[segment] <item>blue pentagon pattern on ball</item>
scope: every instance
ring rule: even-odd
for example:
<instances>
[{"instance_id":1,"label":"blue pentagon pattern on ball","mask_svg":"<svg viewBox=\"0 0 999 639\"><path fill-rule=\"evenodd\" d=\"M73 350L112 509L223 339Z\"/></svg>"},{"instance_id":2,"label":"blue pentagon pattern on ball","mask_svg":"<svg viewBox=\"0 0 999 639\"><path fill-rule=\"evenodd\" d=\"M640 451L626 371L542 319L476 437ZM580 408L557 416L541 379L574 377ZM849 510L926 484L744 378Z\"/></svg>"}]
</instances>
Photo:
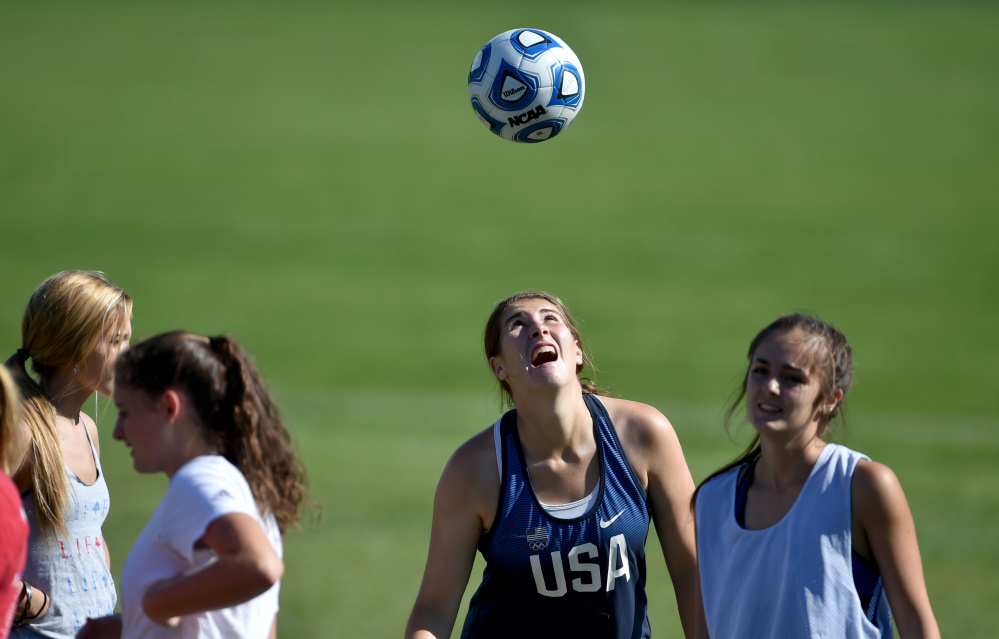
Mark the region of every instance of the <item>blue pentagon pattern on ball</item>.
<instances>
[{"instance_id":1,"label":"blue pentagon pattern on ball","mask_svg":"<svg viewBox=\"0 0 999 639\"><path fill-rule=\"evenodd\" d=\"M470 68L468 79L469 96L474 112L491 132L507 140L534 143L550 139L568 128L582 107L585 87L585 81L582 66L574 53L565 42L553 34L539 29L522 28L504 32L491 39L476 55Z\"/></svg>"}]
</instances>

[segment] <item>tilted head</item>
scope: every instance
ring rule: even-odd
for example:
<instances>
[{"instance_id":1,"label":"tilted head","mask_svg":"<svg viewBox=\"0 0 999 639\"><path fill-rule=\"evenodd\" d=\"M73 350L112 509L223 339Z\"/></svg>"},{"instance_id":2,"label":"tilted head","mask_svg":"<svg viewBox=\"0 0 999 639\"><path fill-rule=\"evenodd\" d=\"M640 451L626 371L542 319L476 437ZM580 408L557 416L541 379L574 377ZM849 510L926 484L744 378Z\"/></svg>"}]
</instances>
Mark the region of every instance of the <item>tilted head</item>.
<instances>
[{"instance_id":1,"label":"tilted head","mask_svg":"<svg viewBox=\"0 0 999 639\"><path fill-rule=\"evenodd\" d=\"M504 316L511 307L519 302L538 299L546 301L560 314L564 323L579 346L582 353L582 361L575 366L577 375L588 367L592 369L592 365L582 345L582 341L576 320L569 311L565 304L556 296L542 291L523 291L498 302L492 312L487 321L484 332L484 348L487 361L499 355L501 351L503 332L502 324ZM509 384L503 380L499 380L504 404L513 405L512 389ZM586 380L582 382L584 392L597 393L598 389Z\"/></svg>"},{"instance_id":2,"label":"tilted head","mask_svg":"<svg viewBox=\"0 0 999 639\"><path fill-rule=\"evenodd\" d=\"M746 393L758 348L771 337L796 335L795 347L800 353L811 374L818 376L819 387L818 402L823 402L832 407L824 414L822 435L829 421L841 414L845 397L853 382L852 350L843 334L825 321L805 314L796 313L780 317L760 331L751 342L748 352L749 366L743 380L739 397L732 406L732 411L736 410Z\"/></svg>"},{"instance_id":3,"label":"tilted head","mask_svg":"<svg viewBox=\"0 0 999 639\"><path fill-rule=\"evenodd\" d=\"M853 382L852 350L843 334L829 324L817 318L803 314L795 313L780 317L760 331L753 339L748 350L748 366L736 397L726 412L726 430L737 412L743 408L750 413L749 399L744 404L754 367L759 365L758 350L765 341L769 345L763 350L769 350L770 337L787 336L786 345L794 351L793 359L802 362L808 369L808 375L817 376L819 388L812 410L813 415L818 408L819 426L817 434L820 438L827 433L829 424L837 416L845 422L843 401ZM702 486L708 481L761 456L761 439L758 431L748 446L736 459L710 474L698 487L694 499Z\"/></svg>"}]
</instances>

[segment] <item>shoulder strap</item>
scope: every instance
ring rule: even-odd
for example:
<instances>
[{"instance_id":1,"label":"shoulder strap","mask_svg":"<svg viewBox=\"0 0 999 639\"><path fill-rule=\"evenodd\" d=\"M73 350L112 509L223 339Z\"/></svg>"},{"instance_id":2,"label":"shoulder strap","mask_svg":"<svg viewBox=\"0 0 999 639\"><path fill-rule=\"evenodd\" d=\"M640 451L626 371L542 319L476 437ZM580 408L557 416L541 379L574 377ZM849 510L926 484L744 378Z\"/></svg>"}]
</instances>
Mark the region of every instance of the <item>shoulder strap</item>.
<instances>
[{"instance_id":1,"label":"shoulder strap","mask_svg":"<svg viewBox=\"0 0 999 639\"><path fill-rule=\"evenodd\" d=\"M493 434L496 458L497 460L497 465L500 479L502 480L503 474L503 457L502 442L501 427L502 417L493 424Z\"/></svg>"},{"instance_id":2,"label":"shoulder strap","mask_svg":"<svg viewBox=\"0 0 999 639\"><path fill-rule=\"evenodd\" d=\"M590 393L584 393L583 397L593 419L595 434L599 451L604 464L611 463L616 463L622 466L624 471L630 476L637 490L641 493L643 497L647 497L646 489L642 484L638 475L633 468L619 437L617 431L605 406L598 397Z\"/></svg>"},{"instance_id":3,"label":"shoulder strap","mask_svg":"<svg viewBox=\"0 0 999 639\"><path fill-rule=\"evenodd\" d=\"M512 409L499 418L493 425L493 434L498 466L499 476L502 482L504 469L504 445L505 435L516 428L516 410Z\"/></svg>"},{"instance_id":4,"label":"shoulder strap","mask_svg":"<svg viewBox=\"0 0 999 639\"><path fill-rule=\"evenodd\" d=\"M583 393L583 398L592 416L597 417L602 417L609 425L611 422L609 415L604 405L591 393Z\"/></svg>"},{"instance_id":5,"label":"shoulder strap","mask_svg":"<svg viewBox=\"0 0 999 639\"><path fill-rule=\"evenodd\" d=\"M99 478L102 473L102 469L99 456L88 428L87 427L86 423L83 424L88 441L90 445L93 457L98 473ZM96 421L95 423L95 429L96 427Z\"/></svg>"},{"instance_id":6,"label":"shoulder strap","mask_svg":"<svg viewBox=\"0 0 999 639\"><path fill-rule=\"evenodd\" d=\"M735 505L735 514L737 522L740 526L745 527L745 522L746 500L749 488L752 483L757 460L755 459L742 466L737 477Z\"/></svg>"}]
</instances>

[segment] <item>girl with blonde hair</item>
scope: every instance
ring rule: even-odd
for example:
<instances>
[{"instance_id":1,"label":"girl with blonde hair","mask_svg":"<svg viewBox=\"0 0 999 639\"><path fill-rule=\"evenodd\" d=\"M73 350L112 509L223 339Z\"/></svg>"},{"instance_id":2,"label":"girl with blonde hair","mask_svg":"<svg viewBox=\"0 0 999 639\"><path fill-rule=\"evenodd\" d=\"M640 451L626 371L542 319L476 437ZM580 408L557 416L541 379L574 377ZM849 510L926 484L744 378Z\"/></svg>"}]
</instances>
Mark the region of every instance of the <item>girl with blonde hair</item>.
<instances>
[{"instance_id":1,"label":"girl with blonde hair","mask_svg":"<svg viewBox=\"0 0 999 639\"><path fill-rule=\"evenodd\" d=\"M127 348L131 334L132 299L99 271L64 271L49 277L31 296L23 317L21 347L6 361L23 398L21 414L22 446L12 452L12 477L21 493L31 530L27 563L20 586L12 636L74 637L88 616L112 612L117 600L108 554L101 528L109 509L109 495L99 459L99 443L96 422L81 410L87 399L96 392L110 398L113 386L113 363L118 354ZM28 373L28 359L35 377Z\"/></svg>"}]
</instances>

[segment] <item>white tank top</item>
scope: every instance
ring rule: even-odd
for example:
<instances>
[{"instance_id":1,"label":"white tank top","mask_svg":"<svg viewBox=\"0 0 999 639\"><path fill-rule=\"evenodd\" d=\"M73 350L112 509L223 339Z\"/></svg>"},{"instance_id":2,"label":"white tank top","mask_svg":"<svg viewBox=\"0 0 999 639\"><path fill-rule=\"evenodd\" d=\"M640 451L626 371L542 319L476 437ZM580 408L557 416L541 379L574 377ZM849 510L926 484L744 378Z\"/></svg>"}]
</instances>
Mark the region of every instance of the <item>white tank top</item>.
<instances>
[{"instance_id":1,"label":"white tank top","mask_svg":"<svg viewBox=\"0 0 999 639\"><path fill-rule=\"evenodd\" d=\"M22 495L25 511L30 524L28 559L23 575L24 580L46 592L50 599L49 611L33 623L13 629L10 636L15 639L27 637L47 637L53 639L72 639L88 618L113 614L117 599L115 583L106 563L102 526L109 512L109 495L101 464L92 441L90 442L97 470L97 479L89 485L66 466L71 491L65 520L69 536L56 535L46 543L41 536L32 492Z\"/></svg>"},{"instance_id":2,"label":"white tank top","mask_svg":"<svg viewBox=\"0 0 999 639\"><path fill-rule=\"evenodd\" d=\"M745 637L782 639L816 637L867 639L890 639L893 635L889 605L880 587L871 602L871 622L862 608L853 582L851 488L853 473L859 461L868 457L839 445L828 444L822 451L792 508L776 525L760 530L749 530L739 526L734 515L738 467L706 483L700 488L696 504L698 557L703 601L709 633L713 639Z\"/></svg>"}]
</instances>

